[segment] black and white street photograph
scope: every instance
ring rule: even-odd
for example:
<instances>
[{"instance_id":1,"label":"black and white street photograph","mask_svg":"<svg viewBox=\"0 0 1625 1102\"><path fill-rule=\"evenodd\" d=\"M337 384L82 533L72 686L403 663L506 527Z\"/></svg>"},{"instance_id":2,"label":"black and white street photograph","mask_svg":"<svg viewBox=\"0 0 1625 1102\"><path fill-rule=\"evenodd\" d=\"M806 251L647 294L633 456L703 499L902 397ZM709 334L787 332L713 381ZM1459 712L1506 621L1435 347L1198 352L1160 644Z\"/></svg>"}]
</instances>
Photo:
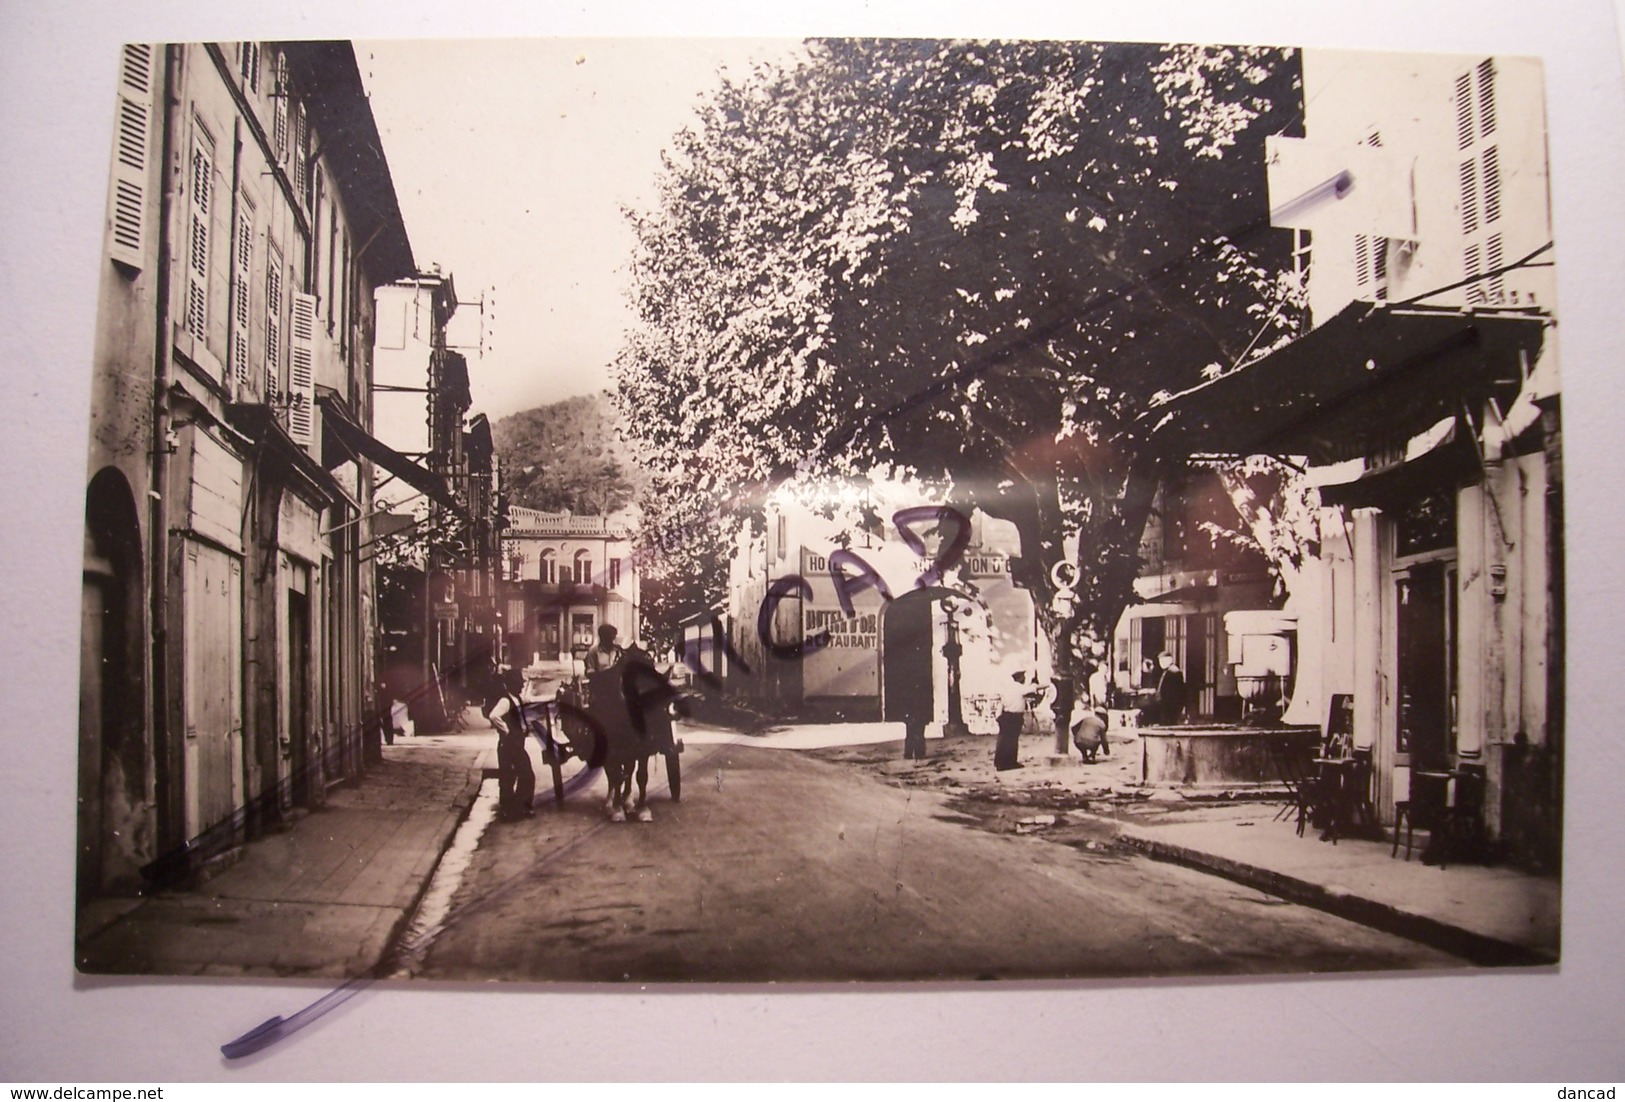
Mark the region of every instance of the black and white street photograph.
<instances>
[{"instance_id":1,"label":"black and white street photograph","mask_svg":"<svg viewBox=\"0 0 1625 1102\"><path fill-rule=\"evenodd\" d=\"M1625 35L1578 0L1569 25L1490 5L1476 23L1374 0L1368 28L1352 13L1064 14L963 9L906 19L866 9L756 17L686 13L374 11L278 13L233 3L186 20L141 13L5 15L29 56L1 80L23 126L1 180L17 222L6 231L17 369L0 439L8 445L8 645L9 754L0 770L15 947L0 1079L42 1074L61 1045L86 1069L158 1068L181 1036L204 1078L857 1079L1548 1078L1617 1030L1625 996L1604 995L1624 758L1607 720L1618 658L1610 454L1617 352L1598 298L1619 285L1620 120L1574 113L1625 91Z\"/></svg>"},{"instance_id":2,"label":"black and white street photograph","mask_svg":"<svg viewBox=\"0 0 1625 1102\"><path fill-rule=\"evenodd\" d=\"M1559 960L1563 790L1563 478L1559 356L1542 69L1538 59L1179 44L839 38L790 41L528 40L129 43L121 50L92 392L82 615L75 965L85 973L597 982L935 980L1193 976L1551 964Z\"/></svg>"}]
</instances>

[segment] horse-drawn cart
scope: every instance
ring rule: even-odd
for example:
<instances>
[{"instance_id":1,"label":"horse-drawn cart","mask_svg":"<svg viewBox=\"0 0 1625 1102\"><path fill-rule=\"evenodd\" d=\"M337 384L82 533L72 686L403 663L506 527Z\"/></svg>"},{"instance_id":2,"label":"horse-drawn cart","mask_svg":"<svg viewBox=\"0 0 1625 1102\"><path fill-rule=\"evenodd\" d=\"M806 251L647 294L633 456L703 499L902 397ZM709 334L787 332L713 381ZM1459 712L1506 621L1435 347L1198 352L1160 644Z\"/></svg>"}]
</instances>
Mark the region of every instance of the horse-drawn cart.
<instances>
[{"instance_id":1,"label":"horse-drawn cart","mask_svg":"<svg viewBox=\"0 0 1625 1102\"><path fill-rule=\"evenodd\" d=\"M658 754L664 759L669 793L674 802L680 801L682 740L674 736L670 711L680 700L650 664L630 674L620 665L604 671L572 676L551 699L535 698L523 701L528 731L542 744L542 756L551 773L556 804L562 805L565 795L563 764L574 757L589 767L603 768L611 784L611 801L629 798L634 769L640 792L639 807L647 787L647 759ZM527 677L527 697L535 697L528 689L536 681Z\"/></svg>"}]
</instances>

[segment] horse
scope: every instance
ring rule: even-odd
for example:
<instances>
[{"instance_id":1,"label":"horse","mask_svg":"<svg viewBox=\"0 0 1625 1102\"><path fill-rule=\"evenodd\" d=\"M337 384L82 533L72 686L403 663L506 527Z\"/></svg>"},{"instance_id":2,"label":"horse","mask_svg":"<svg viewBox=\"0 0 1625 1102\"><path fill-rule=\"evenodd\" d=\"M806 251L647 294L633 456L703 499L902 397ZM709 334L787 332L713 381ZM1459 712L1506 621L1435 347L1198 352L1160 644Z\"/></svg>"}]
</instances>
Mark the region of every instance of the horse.
<instances>
[{"instance_id":1,"label":"horse","mask_svg":"<svg viewBox=\"0 0 1625 1102\"><path fill-rule=\"evenodd\" d=\"M611 821L623 822L630 816L646 823L653 818L647 799L649 757L675 748L668 705L680 695L655 668L651 657L635 645L610 669L588 673L588 715L594 725L594 764L602 764L609 787L606 809ZM637 783L637 799L632 801L632 783Z\"/></svg>"}]
</instances>

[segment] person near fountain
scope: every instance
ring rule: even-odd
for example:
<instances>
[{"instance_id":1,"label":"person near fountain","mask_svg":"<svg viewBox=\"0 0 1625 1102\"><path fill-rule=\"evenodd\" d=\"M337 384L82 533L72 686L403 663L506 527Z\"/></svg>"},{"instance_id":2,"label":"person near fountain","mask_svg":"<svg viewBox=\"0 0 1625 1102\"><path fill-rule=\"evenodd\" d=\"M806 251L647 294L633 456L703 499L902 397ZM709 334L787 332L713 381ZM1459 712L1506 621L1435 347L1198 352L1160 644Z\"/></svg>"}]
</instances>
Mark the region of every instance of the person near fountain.
<instances>
[{"instance_id":1,"label":"person near fountain","mask_svg":"<svg viewBox=\"0 0 1625 1102\"><path fill-rule=\"evenodd\" d=\"M1097 661L1086 682L1086 699L1082 715L1073 725L1071 730L1072 740L1085 762L1093 762L1098 754L1109 756L1108 729L1108 683L1104 661Z\"/></svg>"},{"instance_id":2,"label":"person near fountain","mask_svg":"<svg viewBox=\"0 0 1625 1102\"><path fill-rule=\"evenodd\" d=\"M1155 701L1156 723L1163 725L1174 725L1182 720L1186 706L1185 693L1185 677L1170 652L1162 652L1157 660L1160 673L1157 680Z\"/></svg>"}]
</instances>

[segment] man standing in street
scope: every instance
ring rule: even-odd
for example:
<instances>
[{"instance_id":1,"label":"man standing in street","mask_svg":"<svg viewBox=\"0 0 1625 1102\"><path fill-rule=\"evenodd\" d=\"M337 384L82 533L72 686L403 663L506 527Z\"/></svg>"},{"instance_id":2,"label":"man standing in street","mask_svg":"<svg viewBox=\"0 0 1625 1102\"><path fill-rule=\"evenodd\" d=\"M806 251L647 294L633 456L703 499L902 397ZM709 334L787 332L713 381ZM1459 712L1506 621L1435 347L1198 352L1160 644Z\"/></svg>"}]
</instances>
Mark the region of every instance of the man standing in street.
<instances>
[{"instance_id":1,"label":"man standing in street","mask_svg":"<svg viewBox=\"0 0 1625 1102\"><path fill-rule=\"evenodd\" d=\"M583 659L586 674L600 673L617 667L622 657L622 649L614 643L618 632L612 624L601 624L597 631L599 641L597 646L587 652Z\"/></svg>"},{"instance_id":2,"label":"man standing in street","mask_svg":"<svg viewBox=\"0 0 1625 1102\"><path fill-rule=\"evenodd\" d=\"M499 818L506 821L532 816L535 778L526 744L527 734L520 694L523 676L518 669L499 674L501 692L486 714L498 734Z\"/></svg>"},{"instance_id":3,"label":"man standing in street","mask_svg":"<svg viewBox=\"0 0 1625 1102\"><path fill-rule=\"evenodd\" d=\"M1028 673L1023 670L1015 672L1001 694L1001 713L999 717L994 756L995 770L1002 771L1019 768L1019 738L1029 704L1035 695L1036 687L1028 685Z\"/></svg>"}]
</instances>

